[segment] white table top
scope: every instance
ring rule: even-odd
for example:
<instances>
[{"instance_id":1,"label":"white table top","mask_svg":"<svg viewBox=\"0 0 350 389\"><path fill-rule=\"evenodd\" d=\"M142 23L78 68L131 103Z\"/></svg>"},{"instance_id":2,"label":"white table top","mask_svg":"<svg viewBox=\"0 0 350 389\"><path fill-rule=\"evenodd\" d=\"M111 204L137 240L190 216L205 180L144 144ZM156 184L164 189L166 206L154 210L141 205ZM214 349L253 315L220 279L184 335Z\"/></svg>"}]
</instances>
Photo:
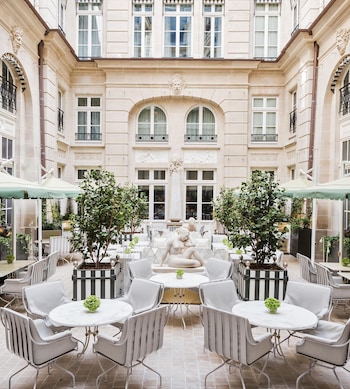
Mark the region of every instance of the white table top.
<instances>
[{"instance_id":1,"label":"white table top","mask_svg":"<svg viewBox=\"0 0 350 389\"><path fill-rule=\"evenodd\" d=\"M341 271L346 272L350 272L350 266L343 266L341 263L337 262L319 262L319 264L324 266L325 267L326 267L332 271L336 271L337 272Z\"/></svg>"},{"instance_id":2,"label":"white table top","mask_svg":"<svg viewBox=\"0 0 350 389\"><path fill-rule=\"evenodd\" d=\"M235 305L232 309L232 313L248 319L250 324L261 327L279 330L301 330L313 328L317 325L318 319L316 315L310 311L301 307L295 305L284 303L282 302L276 313L269 313L268 309L264 306L264 301L247 301Z\"/></svg>"},{"instance_id":3,"label":"white table top","mask_svg":"<svg viewBox=\"0 0 350 389\"><path fill-rule=\"evenodd\" d=\"M345 279L350 281L350 272L338 272L337 274Z\"/></svg>"},{"instance_id":4,"label":"white table top","mask_svg":"<svg viewBox=\"0 0 350 389\"><path fill-rule=\"evenodd\" d=\"M17 271L21 270L35 262L34 260L16 260L9 264L5 261L7 260L1 260L0 263L0 277L4 277Z\"/></svg>"},{"instance_id":5,"label":"white table top","mask_svg":"<svg viewBox=\"0 0 350 389\"><path fill-rule=\"evenodd\" d=\"M185 272L182 279L176 279L176 272L171 273L161 273L151 277L150 280L158 282L163 283L165 287L170 288L193 288L197 287L202 283L208 282L209 278L205 276L197 274L189 273Z\"/></svg>"},{"instance_id":6,"label":"white table top","mask_svg":"<svg viewBox=\"0 0 350 389\"><path fill-rule=\"evenodd\" d=\"M110 299L101 299L101 305L96 312L89 312L83 305L83 300L73 302L61 305L53 309L49 314L49 319L55 326L80 327L89 327L105 325L122 321L127 318L132 314L132 306L126 302Z\"/></svg>"}]
</instances>

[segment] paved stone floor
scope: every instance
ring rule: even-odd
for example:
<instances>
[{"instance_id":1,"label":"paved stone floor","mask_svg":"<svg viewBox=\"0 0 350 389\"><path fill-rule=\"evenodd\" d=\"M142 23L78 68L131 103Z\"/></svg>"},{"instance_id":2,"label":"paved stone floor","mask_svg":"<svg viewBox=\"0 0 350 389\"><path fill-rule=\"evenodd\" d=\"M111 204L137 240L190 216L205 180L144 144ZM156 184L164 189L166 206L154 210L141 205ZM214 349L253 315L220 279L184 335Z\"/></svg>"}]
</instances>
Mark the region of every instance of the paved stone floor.
<instances>
[{"instance_id":1,"label":"paved stone floor","mask_svg":"<svg viewBox=\"0 0 350 389\"><path fill-rule=\"evenodd\" d=\"M204 378L207 373L221 363L217 355L203 349L203 329L198 316L198 306L191 306L193 314L187 314L186 319L187 327L184 331L180 318L176 315L170 317L165 329L164 345L162 349L148 357L146 362L160 372L163 378L162 389L195 389L204 388ZM267 371L271 379L271 388L276 389L294 389L297 375L308 368L308 359L295 353L295 339L288 345L286 341L283 345L286 361L281 358L270 355L267 366ZM72 353L62 358L60 364L69 369L76 375L76 388L81 389L95 388L95 382L100 370L90 344L87 353L78 359L76 353ZM20 367L25 365L22 360L14 356L7 351L3 327L0 323L0 389L8 388L8 377ZM231 371L225 366L209 377L207 389L234 389L242 387L236 369ZM313 374L302 381L302 389L309 389L314 388L323 389L339 388L332 372L323 368L317 368ZM71 381L66 374L61 375L60 371L54 368L49 376L46 369L42 369L39 374L38 387L42 389L61 388L67 388L71 386ZM129 385L130 389L142 388L153 389L158 387L155 375L139 365L133 371ZM29 367L14 378L12 388L17 389L32 388L35 380L35 370ZM112 371L108 376L108 381L101 384L100 388L104 389L115 388L123 388L125 384L126 369L119 368ZM244 368L243 372L247 389L266 388L266 382L263 378L258 382L256 372L250 368ZM72 289L71 273L72 268L71 264L60 265L53 279L62 279L65 283L67 293L71 295ZM284 260L288 261L289 278L293 280L300 280L298 264L295 258L291 256L285 256ZM332 315L331 320L344 322L350 317L341 310L336 310ZM350 389L350 375L340 368L339 373L345 389ZM84 332L82 328L73 329L74 336L84 339ZM116 331L109 326L100 327L100 332L110 334ZM110 366L110 362L103 361L104 366Z\"/></svg>"}]
</instances>

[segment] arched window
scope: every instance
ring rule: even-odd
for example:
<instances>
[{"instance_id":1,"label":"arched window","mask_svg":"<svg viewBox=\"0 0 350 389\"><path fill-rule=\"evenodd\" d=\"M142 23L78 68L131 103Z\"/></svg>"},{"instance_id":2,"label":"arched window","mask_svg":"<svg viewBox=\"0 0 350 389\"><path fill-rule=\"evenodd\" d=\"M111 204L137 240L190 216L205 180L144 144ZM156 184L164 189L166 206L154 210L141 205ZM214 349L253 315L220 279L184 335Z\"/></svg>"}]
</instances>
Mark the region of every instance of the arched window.
<instances>
[{"instance_id":1,"label":"arched window","mask_svg":"<svg viewBox=\"0 0 350 389\"><path fill-rule=\"evenodd\" d=\"M340 106L339 111L342 116L346 115L350 113L350 95L349 70L345 72L345 73L342 84L342 88L340 90Z\"/></svg>"},{"instance_id":2,"label":"arched window","mask_svg":"<svg viewBox=\"0 0 350 389\"><path fill-rule=\"evenodd\" d=\"M166 116L163 110L156 106L148 106L141 111L138 117L137 128L136 141L150 141L163 142L168 140L167 129L167 123Z\"/></svg>"},{"instance_id":3,"label":"arched window","mask_svg":"<svg viewBox=\"0 0 350 389\"><path fill-rule=\"evenodd\" d=\"M17 89L14 83L13 77L6 63L2 61L1 85L1 104L2 108L10 112L15 112L16 108L16 91Z\"/></svg>"},{"instance_id":4,"label":"arched window","mask_svg":"<svg viewBox=\"0 0 350 389\"><path fill-rule=\"evenodd\" d=\"M205 107L196 107L190 111L187 117L186 125L186 129L185 142L199 142L203 141L206 142L211 142L216 141L215 127L215 119L214 115L212 111Z\"/></svg>"}]
</instances>

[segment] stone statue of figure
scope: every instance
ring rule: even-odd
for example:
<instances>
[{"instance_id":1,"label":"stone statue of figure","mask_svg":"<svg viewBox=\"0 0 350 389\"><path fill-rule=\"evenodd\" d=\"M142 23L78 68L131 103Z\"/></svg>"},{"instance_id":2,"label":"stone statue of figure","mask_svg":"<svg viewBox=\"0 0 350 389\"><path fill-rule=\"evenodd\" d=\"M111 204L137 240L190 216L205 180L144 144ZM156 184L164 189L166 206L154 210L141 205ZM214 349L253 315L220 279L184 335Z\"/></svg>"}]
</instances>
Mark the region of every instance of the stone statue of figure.
<instances>
[{"instance_id":1,"label":"stone statue of figure","mask_svg":"<svg viewBox=\"0 0 350 389\"><path fill-rule=\"evenodd\" d=\"M182 227L186 228L187 229L191 232L197 231L196 224L195 226L196 221L194 217L190 217L188 220L188 222L183 224Z\"/></svg>"},{"instance_id":2,"label":"stone statue of figure","mask_svg":"<svg viewBox=\"0 0 350 389\"><path fill-rule=\"evenodd\" d=\"M166 261L169 267L180 268L184 268L204 266L204 261L202 257L196 248L194 244L190 238L190 232L187 228L181 227L174 233L174 236L168 240L165 251L161 259L161 267Z\"/></svg>"}]
</instances>

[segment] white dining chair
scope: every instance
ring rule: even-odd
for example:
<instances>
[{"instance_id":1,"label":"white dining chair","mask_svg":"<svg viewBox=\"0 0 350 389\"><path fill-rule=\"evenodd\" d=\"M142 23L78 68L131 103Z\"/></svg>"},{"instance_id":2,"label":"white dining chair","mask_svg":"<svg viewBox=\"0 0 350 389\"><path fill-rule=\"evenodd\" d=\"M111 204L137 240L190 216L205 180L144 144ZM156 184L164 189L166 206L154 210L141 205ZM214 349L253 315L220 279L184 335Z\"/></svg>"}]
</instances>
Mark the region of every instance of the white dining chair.
<instances>
[{"instance_id":1,"label":"white dining chair","mask_svg":"<svg viewBox=\"0 0 350 389\"><path fill-rule=\"evenodd\" d=\"M200 284L199 289L199 294L200 300L202 305L218 309L225 311L230 312L232 311L232 307L236 304L242 302L239 298L237 294L236 287L232 279L228 279L226 280L222 280L209 282Z\"/></svg>"},{"instance_id":2,"label":"white dining chair","mask_svg":"<svg viewBox=\"0 0 350 389\"><path fill-rule=\"evenodd\" d=\"M41 319L45 321L46 325L56 332L62 331L68 329L68 327L58 327L53 325L49 320L48 316L51 310L60 305L70 303L72 300L68 298L65 292L63 282L61 281L51 281L53 282L42 283L25 287L23 288L22 293L23 304L27 313L27 315L33 319Z\"/></svg>"},{"instance_id":3,"label":"white dining chair","mask_svg":"<svg viewBox=\"0 0 350 389\"><path fill-rule=\"evenodd\" d=\"M231 261L217 258L209 258L206 263L205 265L205 269L203 273L205 275L209 278L210 281L214 281L228 279L231 277L233 268L232 263Z\"/></svg>"},{"instance_id":4,"label":"white dining chair","mask_svg":"<svg viewBox=\"0 0 350 389\"><path fill-rule=\"evenodd\" d=\"M59 259L59 252L57 251L53 251L53 252L49 254L45 260L47 261L46 275L45 277L46 281L52 277L55 273L57 268L57 263Z\"/></svg>"},{"instance_id":5,"label":"white dining chair","mask_svg":"<svg viewBox=\"0 0 350 389\"><path fill-rule=\"evenodd\" d=\"M297 254L296 256L300 266L300 274L303 279L309 282L316 283L316 271L314 266L312 263L310 258L302 254L298 253Z\"/></svg>"},{"instance_id":6,"label":"white dining chair","mask_svg":"<svg viewBox=\"0 0 350 389\"><path fill-rule=\"evenodd\" d=\"M344 284L338 277L334 277L329 269L322 265L315 263L316 270L317 274L317 283L323 285L329 286L332 291L332 309L340 304L344 307L344 311L350 308L350 284ZM335 283L338 279L341 283Z\"/></svg>"},{"instance_id":7,"label":"white dining chair","mask_svg":"<svg viewBox=\"0 0 350 389\"><path fill-rule=\"evenodd\" d=\"M313 334L308 334L303 337L301 341L296 344L296 352L309 358L310 360L310 364L309 369L299 375L296 381L296 389L298 389L301 381L304 376L311 373L316 366L321 366L332 370L341 389L345 389L337 375L336 368L341 367L349 374L350 370L344 367L349 359L350 327L350 318L345 325L339 323L335 323L327 321L320 321Z\"/></svg>"},{"instance_id":8,"label":"white dining chair","mask_svg":"<svg viewBox=\"0 0 350 389\"><path fill-rule=\"evenodd\" d=\"M151 277L156 274L152 271L152 263L146 258L144 259L143 259L127 262L129 273L131 279L138 278L142 278L147 279L151 278Z\"/></svg>"},{"instance_id":9,"label":"white dining chair","mask_svg":"<svg viewBox=\"0 0 350 389\"><path fill-rule=\"evenodd\" d=\"M332 301L331 295L332 291L330 287L328 286L311 283L291 281L288 281L284 301L285 303L292 304L305 308L314 313L319 319L323 319L328 320L331 309Z\"/></svg>"},{"instance_id":10,"label":"white dining chair","mask_svg":"<svg viewBox=\"0 0 350 389\"><path fill-rule=\"evenodd\" d=\"M262 373L266 378L268 382L268 387L270 387L270 379L267 373L264 371L268 360L269 352L273 349L272 334L267 331L261 335L253 337L248 319L234 315L234 314L209 307L203 305L204 346L205 348L212 352L216 353L222 358L223 362L217 367L205 375L205 388L207 385L207 380L208 376L226 364L236 367L243 387L245 389L245 382L241 371L243 366L250 366L259 372L259 378ZM254 364L266 355L266 359L262 369L257 368Z\"/></svg>"},{"instance_id":11,"label":"white dining chair","mask_svg":"<svg viewBox=\"0 0 350 389\"><path fill-rule=\"evenodd\" d=\"M26 366L20 368L9 377L9 389L11 389L11 381L13 377L29 366L33 367L37 370L35 380L34 388L36 388L39 370L44 367L53 365L70 375L72 378L74 388L75 384L75 377L73 373L56 363L59 358L77 349L77 341L73 339L72 334L68 331L66 331L56 334L46 326L43 320L34 320L25 315L7 308L0 308L1 320L5 329L7 350L27 362ZM24 379L28 382L28 376Z\"/></svg>"},{"instance_id":12,"label":"white dining chair","mask_svg":"<svg viewBox=\"0 0 350 389\"><path fill-rule=\"evenodd\" d=\"M9 278L5 280L3 285L0 288L1 299L5 302L5 307L8 307L18 299L22 300L22 289L23 287L40 283L44 281L44 274L46 266L46 261L40 260L28 266L28 270L23 273L23 278ZM6 300L3 296L9 295L12 298L10 300Z\"/></svg>"},{"instance_id":13,"label":"white dining chair","mask_svg":"<svg viewBox=\"0 0 350 389\"><path fill-rule=\"evenodd\" d=\"M131 305L133 310L133 315L152 309L160 305L164 294L164 286L162 283L156 282L141 278L134 278L131 283L129 290L127 294L121 297L116 299L116 301L123 301ZM126 318L125 320L113 323L113 325L121 331L125 323Z\"/></svg>"},{"instance_id":14,"label":"white dining chair","mask_svg":"<svg viewBox=\"0 0 350 389\"><path fill-rule=\"evenodd\" d=\"M125 367L127 371L125 388L127 388L130 376L137 365L142 365L158 375L161 387L162 385L162 378L161 374L146 364L144 361L147 356L157 351L163 346L164 328L166 321L168 306L165 305L133 316L127 319L120 339L100 334L98 334L96 342L94 344L94 352L100 356L102 356L113 362L113 366L106 370L102 366L100 359L98 361L103 372L96 378L96 387L98 388L100 384L101 378L117 366Z\"/></svg>"}]
</instances>

